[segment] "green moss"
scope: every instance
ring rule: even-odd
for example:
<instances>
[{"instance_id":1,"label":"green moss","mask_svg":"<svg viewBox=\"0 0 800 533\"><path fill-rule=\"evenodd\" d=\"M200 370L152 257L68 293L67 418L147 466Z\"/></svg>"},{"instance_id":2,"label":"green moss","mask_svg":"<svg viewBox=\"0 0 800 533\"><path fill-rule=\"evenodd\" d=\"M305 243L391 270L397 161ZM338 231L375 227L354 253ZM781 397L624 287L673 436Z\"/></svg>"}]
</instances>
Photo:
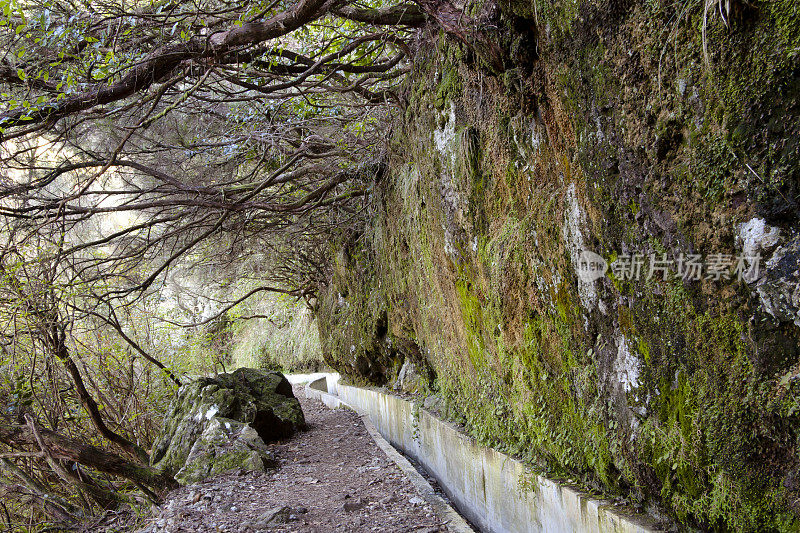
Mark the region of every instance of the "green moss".
<instances>
[{"instance_id":1,"label":"green moss","mask_svg":"<svg viewBox=\"0 0 800 533\"><path fill-rule=\"evenodd\" d=\"M380 188L381 201L365 237L367 268L351 263L334 285L358 294L345 297L355 310L335 310L329 333L345 369L361 356L380 369L397 363L369 340L382 313L387 313L393 338L411 340L431 363L450 414L483 442L524 457L538 471L577 480L586 488L624 496L661 510L686 526L720 530L790 529L795 524L782 483L795 452L797 404L786 391L777 394L753 366L752 323L746 288L708 282L605 280L595 286L607 312L582 308L564 230L566 189L573 186L585 215L584 244L614 261L620 253L693 253L732 252L732 227L746 213L732 206L732 190L745 197L745 207L756 209L756 193L775 201L775 186L789 187L798 167L796 89L797 10L784 0L757 4L759 16L736 21L728 30L712 15L708 35L711 69L705 67L701 33L702 3L674 5L656 1L627 4L561 1L505 4L504 9L539 23L540 70L526 80L518 68L504 80L475 75L457 58L460 47L438 41L442 56L420 64L396 150L393 174ZM436 119L454 104L460 136L456 165L438 154L430 138ZM614 365L621 336L641 367L638 386L620 392ZM505 91L533 91L522 96L536 101L536 112L522 112L519 94L501 94ZM451 178L454 190L444 202L441 184ZM534 126L548 132L531 141ZM765 182L755 180L745 161Z\"/></svg>"},{"instance_id":2,"label":"green moss","mask_svg":"<svg viewBox=\"0 0 800 533\"><path fill-rule=\"evenodd\" d=\"M640 438L639 461L651 466L659 482L661 497L682 521L697 519L707 527L740 530L769 529L782 527L794 518L784 509L786 498L773 488L780 486L780 480L771 478L754 454L756 450L764 450L762 438L770 438L752 426L759 416L757 404L753 403L758 387L750 361L745 329L740 319L729 312L696 311L690 295L678 284L672 284L666 298L647 298L650 303L634 310L632 326L639 336L640 353L645 354L647 382L644 386L653 399L649 406L654 415L646 420ZM673 337L673 345L653 352L651 347L666 331Z\"/></svg>"},{"instance_id":3,"label":"green moss","mask_svg":"<svg viewBox=\"0 0 800 533\"><path fill-rule=\"evenodd\" d=\"M556 2L552 2L545 0L534 0L527 5L534 5L534 15L540 27L550 32L552 39L559 40L567 37L571 34L573 25L577 18L581 0L565 0ZM520 5L524 2L515 2L514 5ZM520 10L521 12L530 11L530 7L526 10Z\"/></svg>"},{"instance_id":4,"label":"green moss","mask_svg":"<svg viewBox=\"0 0 800 533\"><path fill-rule=\"evenodd\" d=\"M436 89L436 95L434 101L435 106L439 109L444 109L446 103L454 98L462 89L461 80L456 66L452 66L443 70L441 77L442 78Z\"/></svg>"}]
</instances>

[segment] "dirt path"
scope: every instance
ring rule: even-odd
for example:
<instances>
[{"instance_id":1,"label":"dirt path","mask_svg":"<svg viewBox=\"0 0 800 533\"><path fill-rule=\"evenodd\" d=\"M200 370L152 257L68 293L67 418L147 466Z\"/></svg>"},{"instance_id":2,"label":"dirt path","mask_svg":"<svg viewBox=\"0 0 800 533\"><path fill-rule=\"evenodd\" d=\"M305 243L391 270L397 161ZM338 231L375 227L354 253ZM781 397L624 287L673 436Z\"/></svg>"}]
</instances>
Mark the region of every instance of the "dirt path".
<instances>
[{"instance_id":1,"label":"dirt path","mask_svg":"<svg viewBox=\"0 0 800 533\"><path fill-rule=\"evenodd\" d=\"M289 440L271 445L281 465L277 470L264 474L230 474L178 489L169 495L159 509L155 507L142 532L237 532L260 531L291 532L407 532L430 533L449 530L420 497L409 481L377 446L356 414L346 409L330 410L315 400L306 399L301 389L296 387L295 394L301 402L309 429Z\"/></svg>"}]
</instances>

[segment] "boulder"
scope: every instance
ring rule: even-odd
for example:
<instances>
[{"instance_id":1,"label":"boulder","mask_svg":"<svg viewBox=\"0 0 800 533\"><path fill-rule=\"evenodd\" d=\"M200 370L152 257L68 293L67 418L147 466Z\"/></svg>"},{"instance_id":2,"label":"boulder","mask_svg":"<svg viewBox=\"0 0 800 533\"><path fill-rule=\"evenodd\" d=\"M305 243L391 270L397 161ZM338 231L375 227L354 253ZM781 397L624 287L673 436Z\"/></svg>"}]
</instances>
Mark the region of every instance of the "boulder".
<instances>
[{"instance_id":1,"label":"boulder","mask_svg":"<svg viewBox=\"0 0 800 533\"><path fill-rule=\"evenodd\" d=\"M181 387L165 418L163 430L153 447L150 460L153 466L184 483L195 481L235 468L262 471L270 465L271 459L264 443L288 437L304 425L304 417L299 403L292 393L291 385L281 373L242 368L228 374L200 378Z\"/></svg>"},{"instance_id":2,"label":"boulder","mask_svg":"<svg viewBox=\"0 0 800 533\"><path fill-rule=\"evenodd\" d=\"M263 440L251 426L234 420L213 416L206 428L194 443L184 465L174 476L177 481L184 485L202 480L231 470L240 469L247 471L263 471L277 465L273 455Z\"/></svg>"}]
</instances>

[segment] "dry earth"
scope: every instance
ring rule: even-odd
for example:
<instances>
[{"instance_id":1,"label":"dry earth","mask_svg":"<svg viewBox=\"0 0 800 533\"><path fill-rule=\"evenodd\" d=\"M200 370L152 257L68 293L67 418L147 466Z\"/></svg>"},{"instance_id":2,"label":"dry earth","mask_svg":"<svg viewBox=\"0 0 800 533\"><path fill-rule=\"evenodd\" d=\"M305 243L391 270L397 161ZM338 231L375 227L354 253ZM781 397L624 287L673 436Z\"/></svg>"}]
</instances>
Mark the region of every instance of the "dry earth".
<instances>
[{"instance_id":1,"label":"dry earth","mask_svg":"<svg viewBox=\"0 0 800 533\"><path fill-rule=\"evenodd\" d=\"M264 474L232 473L181 488L169 494L161 506L153 508L150 517L138 522L140 533L171 532L246 532L263 531L286 532L407 532L430 533L448 530L429 505L420 498L411 483L377 446L356 414L346 409L330 410L316 400L306 399L302 390L296 387L295 394L301 402L309 429L289 439L270 446L279 461L279 469ZM107 522L103 529L119 531L119 526Z\"/></svg>"}]
</instances>

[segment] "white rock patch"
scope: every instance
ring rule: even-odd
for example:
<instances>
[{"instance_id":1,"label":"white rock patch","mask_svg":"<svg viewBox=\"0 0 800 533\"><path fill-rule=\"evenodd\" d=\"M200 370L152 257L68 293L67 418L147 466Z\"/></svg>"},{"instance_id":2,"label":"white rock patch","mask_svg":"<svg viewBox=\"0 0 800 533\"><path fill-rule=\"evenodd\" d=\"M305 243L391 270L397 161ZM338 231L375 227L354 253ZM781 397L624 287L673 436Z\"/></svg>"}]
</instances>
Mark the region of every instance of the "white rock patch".
<instances>
[{"instance_id":1,"label":"white rock patch","mask_svg":"<svg viewBox=\"0 0 800 533\"><path fill-rule=\"evenodd\" d=\"M742 248L743 255L752 257L757 255L763 250L768 250L777 244L780 236L780 230L775 227L769 226L763 218L752 218L751 220L737 225L737 242Z\"/></svg>"},{"instance_id":2,"label":"white rock patch","mask_svg":"<svg viewBox=\"0 0 800 533\"><path fill-rule=\"evenodd\" d=\"M566 220L563 229L563 235L568 247L573 266L577 272L581 255L584 251L584 240L581 229L583 218L583 213L581 212L576 193L575 185L574 183L569 186L566 196ZM578 278L578 291L581 303L583 307L590 310L596 305L598 298L594 283L594 281L588 282Z\"/></svg>"},{"instance_id":3,"label":"white rock patch","mask_svg":"<svg viewBox=\"0 0 800 533\"><path fill-rule=\"evenodd\" d=\"M434 130L433 135L434 143L437 150L441 155L449 158L452 170L455 166L456 154L456 127L455 106L451 101L444 126L440 129Z\"/></svg>"},{"instance_id":4,"label":"white rock patch","mask_svg":"<svg viewBox=\"0 0 800 533\"><path fill-rule=\"evenodd\" d=\"M631 352L629 340L623 335L619 335L616 340L618 349L617 356L614 363L614 371L621 386L626 393L639 386L640 366L640 362L636 355Z\"/></svg>"}]
</instances>

